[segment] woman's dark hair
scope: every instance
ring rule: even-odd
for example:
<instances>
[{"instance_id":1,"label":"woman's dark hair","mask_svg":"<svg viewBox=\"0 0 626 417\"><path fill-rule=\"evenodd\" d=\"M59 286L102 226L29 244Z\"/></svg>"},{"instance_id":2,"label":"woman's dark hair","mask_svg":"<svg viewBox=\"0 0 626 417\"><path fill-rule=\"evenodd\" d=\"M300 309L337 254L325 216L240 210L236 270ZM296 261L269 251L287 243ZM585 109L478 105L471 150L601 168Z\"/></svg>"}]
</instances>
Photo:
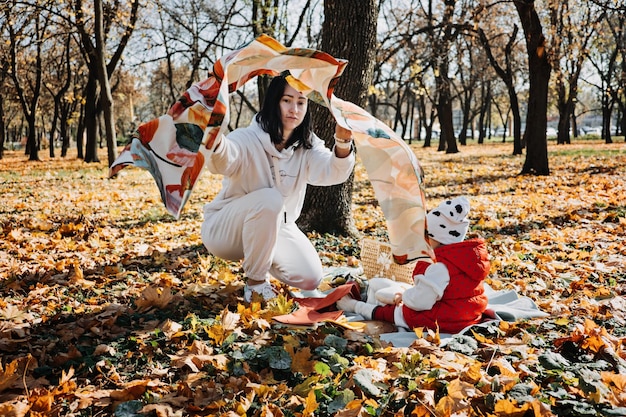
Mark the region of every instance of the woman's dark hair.
<instances>
[{"instance_id":1,"label":"woman's dark hair","mask_svg":"<svg viewBox=\"0 0 626 417\"><path fill-rule=\"evenodd\" d=\"M261 109L256 118L262 129L270 135L271 141L275 144L282 143L283 137L282 124L280 110L280 101L283 96L287 82L286 78L282 74L273 78L266 92L265 98ZM293 132L286 146L286 148L295 144L297 147L302 146L306 149L312 148L311 137L311 118L309 109L307 105L307 111L302 122Z\"/></svg>"}]
</instances>

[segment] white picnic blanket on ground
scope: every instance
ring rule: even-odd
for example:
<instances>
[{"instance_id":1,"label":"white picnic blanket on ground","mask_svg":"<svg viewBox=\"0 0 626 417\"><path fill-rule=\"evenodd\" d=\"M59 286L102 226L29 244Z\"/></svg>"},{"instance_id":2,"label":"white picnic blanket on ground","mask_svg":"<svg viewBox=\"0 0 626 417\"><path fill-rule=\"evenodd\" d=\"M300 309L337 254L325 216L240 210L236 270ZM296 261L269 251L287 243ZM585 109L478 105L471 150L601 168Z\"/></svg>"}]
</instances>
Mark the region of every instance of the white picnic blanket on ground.
<instances>
[{"instance_id":1,"label":"white picnic blanket on ground","mask_svg":"<svg viewBox=\"0 0 626 417\"><path fill-rule=\"evenodd\" d=\"M457 334L463 334L471 328L476 327L489 325L502 320L512 322L523 319L540 318L549 316L549 314L540 310L534 301L528 297L520 296L515 290L495 290L485 283L485 292L489 301L487 308L484 314L488 319L481 323L469 326L462 330ZM403 330L397 331L399 332L380 334L381 340L391 343L396 347L408 347L418 338L414 331ZM447 344L456 334L440 333L441 346Z\"/></svg>"}]
</instances>

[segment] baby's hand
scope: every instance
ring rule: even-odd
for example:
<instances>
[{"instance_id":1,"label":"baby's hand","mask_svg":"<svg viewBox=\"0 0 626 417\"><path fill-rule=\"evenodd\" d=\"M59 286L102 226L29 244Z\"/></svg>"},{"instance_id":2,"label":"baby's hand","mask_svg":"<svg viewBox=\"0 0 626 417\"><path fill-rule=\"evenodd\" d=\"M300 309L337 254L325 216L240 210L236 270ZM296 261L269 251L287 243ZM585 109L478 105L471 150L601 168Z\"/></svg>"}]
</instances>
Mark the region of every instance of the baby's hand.
<instances>
[{"instance_id":1,"label":"baby's hand","mask_svg":"<svg viewBox=\"0 0 626 417\"><path fill-rule=\"evenodd\" d=\"M395 294L394 299L394 304L397 305L401 304L402 302L402 293L399 292Z\"/></svg>"}]
</instances>

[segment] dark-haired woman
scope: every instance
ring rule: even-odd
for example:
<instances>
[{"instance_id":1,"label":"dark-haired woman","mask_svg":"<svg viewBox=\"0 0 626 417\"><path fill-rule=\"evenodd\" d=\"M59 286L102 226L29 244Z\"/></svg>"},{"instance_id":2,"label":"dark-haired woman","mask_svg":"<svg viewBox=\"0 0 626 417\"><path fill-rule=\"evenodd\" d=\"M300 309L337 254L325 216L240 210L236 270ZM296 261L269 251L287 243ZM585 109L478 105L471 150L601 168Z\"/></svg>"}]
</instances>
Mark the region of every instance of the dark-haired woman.
<instances>
[{"instance_id":1,"label":"dark-haired woman","mask_svg":"<svg viewBox=\"0 0 626 417\"><path fill-rule=\"evenodd\" d=\"M216 140L206 166L210 171L224 176L222 189L215 199L204 206L204 220L201 233L204 245L213 255L230 260L243 260L243 267L246 277L244 300L249 302L256 291L265 301L277 296L269 280L271 276L291 286L306 290L316 289L322 278L322 265L314 246L295 223L302 209L307 184L322 186L339 184L347 180L354 167L355 159L352 149L351 132L337 125L335 132L335 144L332 150L326 148L324 142L311 132L311 123L307 98L291 86L283 76L273 78L268 90L262 108L248 127L236 130Z\"/></svg>"}]
</instances>

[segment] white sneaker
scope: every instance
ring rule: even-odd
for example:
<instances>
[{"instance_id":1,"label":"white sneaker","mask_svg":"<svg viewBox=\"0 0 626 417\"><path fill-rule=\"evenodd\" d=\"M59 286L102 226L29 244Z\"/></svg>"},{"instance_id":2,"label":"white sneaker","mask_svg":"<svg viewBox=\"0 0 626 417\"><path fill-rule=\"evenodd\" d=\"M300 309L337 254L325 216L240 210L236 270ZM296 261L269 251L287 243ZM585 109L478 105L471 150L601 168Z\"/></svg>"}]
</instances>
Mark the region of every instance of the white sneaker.
<instances>
[{"instance_id":1,"label":"white sneaker","mask_svg":"<svg viewBox=\"0 0 626 417\"><path fill-rule=\"evenodd\" d=\"M277 297L277 294L273 287L270 283L266 281L261 284L250 286L247 283L244 288L244 301L248 303L252 301L253 292L258 294L266 301L270 300Z\"/></svg>"}]
</instances>

